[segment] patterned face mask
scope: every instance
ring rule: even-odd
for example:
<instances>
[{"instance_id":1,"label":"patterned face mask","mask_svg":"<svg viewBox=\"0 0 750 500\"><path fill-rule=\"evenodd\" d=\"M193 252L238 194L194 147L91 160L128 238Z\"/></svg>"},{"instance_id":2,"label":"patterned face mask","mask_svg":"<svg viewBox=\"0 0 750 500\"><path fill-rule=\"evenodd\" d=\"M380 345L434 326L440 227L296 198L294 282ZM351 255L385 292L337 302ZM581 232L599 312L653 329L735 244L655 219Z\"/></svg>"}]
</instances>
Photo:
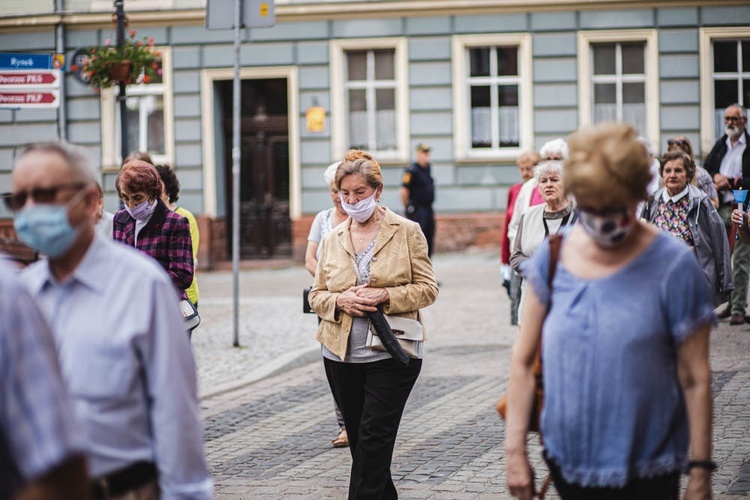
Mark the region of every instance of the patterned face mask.
<instances>
[{"instance_id":1,"label":"patterned face mask","mask_svg":"<svg viewBox=\"0 0 750 500\"><path fill-rule=\"evenodd\" d=\"M631 232L635 226L635 217L626 210L620 210L603 215L592 213L579 208L578 210L579 220L584 229L595 242L603 247L611 248L622 242Z\"/></svg>"}]
</instances>

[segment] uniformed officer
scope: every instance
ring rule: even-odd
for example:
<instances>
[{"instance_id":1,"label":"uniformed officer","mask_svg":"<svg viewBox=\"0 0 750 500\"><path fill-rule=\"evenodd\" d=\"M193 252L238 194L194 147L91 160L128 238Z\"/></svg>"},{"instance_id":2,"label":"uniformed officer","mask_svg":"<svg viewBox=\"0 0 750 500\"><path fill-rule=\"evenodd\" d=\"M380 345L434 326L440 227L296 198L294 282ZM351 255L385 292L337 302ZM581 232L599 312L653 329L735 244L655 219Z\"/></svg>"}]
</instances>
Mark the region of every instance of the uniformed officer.
<instances>
[{"instance_id":1,"label":"uniformed officer","mask_svg":"<svg viewBox=\"0 0 750 500\"><path fill-rule=\"evenodd\" d=\"M434 245L435 219L432 206L435 196L434 183L431 175L430 154L430 148L427 144L421 143L416 146L416 161L405 168L402 181L401 198L408 219L418 222L426 238L428 245L428 255L432 255Z\"/></svg>"}]
</instances>

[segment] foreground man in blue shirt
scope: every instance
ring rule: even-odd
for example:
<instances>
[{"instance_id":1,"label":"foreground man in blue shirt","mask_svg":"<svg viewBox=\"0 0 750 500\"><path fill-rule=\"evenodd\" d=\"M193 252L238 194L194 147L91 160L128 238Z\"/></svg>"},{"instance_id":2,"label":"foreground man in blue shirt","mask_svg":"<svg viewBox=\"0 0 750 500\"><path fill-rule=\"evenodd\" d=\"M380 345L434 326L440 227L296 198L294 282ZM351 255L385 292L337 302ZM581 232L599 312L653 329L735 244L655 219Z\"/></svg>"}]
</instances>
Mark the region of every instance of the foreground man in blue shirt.
<instances>
[{"instance_id":1,"label":"foreground man in blue shirt","mask_svg":"<svg viewBox=\"0 0 750 500\"><path fill-rule=\"evenodd\" d=\"M74 412L84 432L94 498L109 498L132 494L133 498L208 499L212 497L212 483L206 465L196 386L195 366L173 285L157 262L127 247L95 234L94 221L98 200L94 174L80 148L64 144L50 143L30 146L18 158L13 172L10 202L19 238L49 257L22 272L25 283L49 321L56 343L63 377L74 404Z\"/></svg>"}]
</instances>

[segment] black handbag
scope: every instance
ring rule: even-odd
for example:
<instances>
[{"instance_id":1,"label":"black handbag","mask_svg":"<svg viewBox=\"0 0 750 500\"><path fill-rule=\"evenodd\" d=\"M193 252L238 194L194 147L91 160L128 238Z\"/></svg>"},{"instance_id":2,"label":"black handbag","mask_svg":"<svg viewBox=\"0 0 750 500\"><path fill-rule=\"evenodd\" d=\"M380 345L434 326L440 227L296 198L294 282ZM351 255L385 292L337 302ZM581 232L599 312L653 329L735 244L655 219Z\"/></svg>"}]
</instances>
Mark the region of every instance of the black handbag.
<instances>
[{"instance_id":1,"label":"black handbag","mask_svg":"<svg viewBox=\"0 0 750 500\"><path fill-rule=\"evenodd\" d=\"M310 287L303 289L303 313L314 314L314 312L311 308L308 300L308 296L311 289Z\"/></svg>"}]
</instances>

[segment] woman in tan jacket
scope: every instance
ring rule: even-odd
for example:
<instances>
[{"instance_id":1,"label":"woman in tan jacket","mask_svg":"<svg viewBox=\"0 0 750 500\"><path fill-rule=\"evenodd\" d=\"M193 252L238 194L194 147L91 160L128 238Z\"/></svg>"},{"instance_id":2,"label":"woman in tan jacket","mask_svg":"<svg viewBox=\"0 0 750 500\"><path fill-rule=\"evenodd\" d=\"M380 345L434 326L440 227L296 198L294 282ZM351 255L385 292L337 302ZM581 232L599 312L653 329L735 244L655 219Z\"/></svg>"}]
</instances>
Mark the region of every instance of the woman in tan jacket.
<instances>
[{"instance_id":1,"label":"woman in tan jacket","mask_svg":"<svg viewBox=\"0 0 750 500\"><path fill-rule=\"evenodd\" d=\"M327 377L336 401L343 414L353 459L348 498L398 498L391 476L390 465L399 424L407 400L421 369L421 348L405 369L398 365L388 352L372 349L366 345L369 322L366 315L379 309L386 314L422 321L418 310L435 302L438 291L427 249L427 242L418 225L377 204L384 189L380 167L370 154L352 149L338 168L335 179L343 207L350 217L323 240L314 285L309 295L310 305L322 320L316 337L321 343Z\"/></svg>"}]
</instances>

